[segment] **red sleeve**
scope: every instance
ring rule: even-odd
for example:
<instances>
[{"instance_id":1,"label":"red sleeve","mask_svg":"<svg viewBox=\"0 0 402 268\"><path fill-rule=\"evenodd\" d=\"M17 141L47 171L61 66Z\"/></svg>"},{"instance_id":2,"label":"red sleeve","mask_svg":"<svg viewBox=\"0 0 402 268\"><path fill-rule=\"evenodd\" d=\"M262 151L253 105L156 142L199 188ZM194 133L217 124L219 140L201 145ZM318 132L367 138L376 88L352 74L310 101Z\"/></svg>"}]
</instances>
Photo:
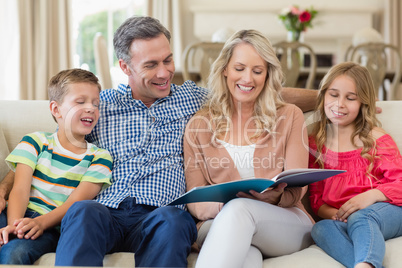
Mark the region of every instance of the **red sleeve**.
<instances>
[{"instance_id":1,"label":"red sleeve","mask_svg":"<svg viewBox=\"0 0 402 268\"><path fill-rule=\"evenodd\" d=\"M391 136L387 135L377 139L377 159L375 162L375 166L373 169L373 173L378 180L376 184L376 188L382 192L386 196L390 199L390 203L398 206L402 206L402 158L398 148Z\"/></svg>"}]
</instances>

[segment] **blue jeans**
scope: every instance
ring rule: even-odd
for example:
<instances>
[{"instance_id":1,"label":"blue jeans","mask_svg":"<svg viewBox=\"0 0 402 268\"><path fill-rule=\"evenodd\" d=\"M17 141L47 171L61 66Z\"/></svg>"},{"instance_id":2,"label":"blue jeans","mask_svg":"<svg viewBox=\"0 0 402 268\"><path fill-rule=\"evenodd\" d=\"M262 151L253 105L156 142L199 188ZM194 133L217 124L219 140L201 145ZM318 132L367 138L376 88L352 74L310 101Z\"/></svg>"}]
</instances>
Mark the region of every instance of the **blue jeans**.
<instances>
[{"instance_id":1,"label":"blue jeans","mask_svg":"<svg viewBox=\"0 0 402 268\"><path fill-rule=\"evenodd\" d=\"M314 225L311 233L313 238L317 245L323 249L326 253L347 267L354 267L357 263L366 262L371 264L376 267L381 267L385 253L385 241L392 238L402 236L402 208L385 202L380 202L351 214L348 218L347 223L330 220L321 220Z\"/></svg>"},{"instance_id":2,"label":"blue jeans","mask_svg":"<svg viewBox=\"0 0 402 268\"><path fill-rule=\"evenodd\" d=\"M127 198L120 204L118 209L109 208L95 201L82 201L74 203L68 211L62 221L60 240L56 252L56 266L102 266L105 254L116 252L135 252L135 267L187 267L187 257L197 236L197 231L194 220L188 212L175 207L162 207L158 208L150 206L136 204L135 198Z\"/></svg>"},{"instance_id":3,"label":"blue jeans","mask_svg":"<svg viewBox=\"0 0 402 268\"><path fill-rule=\"evenodd\" d=\"M27 265L33 264L36 260L40 258L43 254L51 252L55 252L58 240L60 235L59 231L55 228L52 228L45 230L43 234L38 238L34 240L28 239L19 239L15 237L6 244L0 247L0 264ZM0 228L7 226L7 221L6 210L0 214ZM24 217L29 218L33 218L41 215L37 213L29 210L27 210Z\"/></svg>"}]
</instances>

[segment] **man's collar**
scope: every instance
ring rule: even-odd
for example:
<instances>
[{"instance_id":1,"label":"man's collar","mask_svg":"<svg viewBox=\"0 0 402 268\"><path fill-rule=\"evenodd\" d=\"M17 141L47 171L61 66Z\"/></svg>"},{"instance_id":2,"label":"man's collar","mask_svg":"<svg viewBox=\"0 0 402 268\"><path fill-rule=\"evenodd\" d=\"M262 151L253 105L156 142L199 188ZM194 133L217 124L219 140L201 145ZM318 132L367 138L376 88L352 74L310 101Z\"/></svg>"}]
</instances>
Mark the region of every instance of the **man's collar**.
<instances>
[{"instance_id":1,"label":"man's collar","mask_svg":"<svg viewBox=\"0 0 402 268\"><path fill-rule=\"evenodd\" d=\"M134 99L132 96L132 90L129 84L120 84L118 88L118 91L121 91L126 97L126 98L134 101L143 102L140 100ZM166 97L159 99L156 100L151 106L152 106L159 103L164 101L174 95L177 90L178 86L174 84L171 84L169 93Z\"/></svg>"}]
</instances>

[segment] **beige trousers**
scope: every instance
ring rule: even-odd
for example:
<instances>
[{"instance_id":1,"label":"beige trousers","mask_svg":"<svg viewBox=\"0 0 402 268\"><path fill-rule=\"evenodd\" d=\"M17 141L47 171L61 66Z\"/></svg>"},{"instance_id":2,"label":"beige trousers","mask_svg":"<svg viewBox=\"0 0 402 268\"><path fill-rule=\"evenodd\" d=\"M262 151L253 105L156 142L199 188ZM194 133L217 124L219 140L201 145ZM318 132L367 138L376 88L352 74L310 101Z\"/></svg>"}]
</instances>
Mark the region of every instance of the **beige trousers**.
<instances>
[{"instance_id":1,"label":"beige trousers","mask_svg":"<svg viewBox=\"0 0 402 268\"><path fill-rule=\"evenodd\" d=\"M313 243L310 233L313 224L308 216L301 210L295 207L291 208L284 208L251 199L237 198L227 203L222 209L215 219L205 222L199 231L197 243L202 246L196 265L197 268L228 267L256 267L261 268L262 264L263 258L275 257L293 253L307 247Z\"/></svg>"}]
</instances>

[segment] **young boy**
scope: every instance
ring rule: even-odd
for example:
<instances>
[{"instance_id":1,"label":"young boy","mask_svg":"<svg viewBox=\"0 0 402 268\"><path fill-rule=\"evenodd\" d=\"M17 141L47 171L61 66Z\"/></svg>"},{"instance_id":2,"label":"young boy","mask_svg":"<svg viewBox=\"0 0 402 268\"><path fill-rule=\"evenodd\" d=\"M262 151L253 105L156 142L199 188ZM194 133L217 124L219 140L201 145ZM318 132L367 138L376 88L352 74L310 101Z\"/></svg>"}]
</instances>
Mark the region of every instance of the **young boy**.
<instances>
[{"instance_id":1,"label":"young boy","mask_svg":"<svg viewBox=\"0 0 402 268\"><path fill-rule=\"evenodd\" d=\"M15 171L15 181L9 196L8 205L6 212L8 225L0 229L0 264L32 264L41 256L46 253L55 251L59 237L59 225L68 208L76 201L94 198L100 191L103 185L110 185L112 162L109 152L85 141L85 136L91 132L99 118L99 94L101 89L96 76L90 72L79 69L73 69L60 72L49 81L49 88L50 110L54 119L58 124L58 130L54 133L37 132L26 135L13 151L6 159L7 164Z\"/></svg>"}]
</instances>

